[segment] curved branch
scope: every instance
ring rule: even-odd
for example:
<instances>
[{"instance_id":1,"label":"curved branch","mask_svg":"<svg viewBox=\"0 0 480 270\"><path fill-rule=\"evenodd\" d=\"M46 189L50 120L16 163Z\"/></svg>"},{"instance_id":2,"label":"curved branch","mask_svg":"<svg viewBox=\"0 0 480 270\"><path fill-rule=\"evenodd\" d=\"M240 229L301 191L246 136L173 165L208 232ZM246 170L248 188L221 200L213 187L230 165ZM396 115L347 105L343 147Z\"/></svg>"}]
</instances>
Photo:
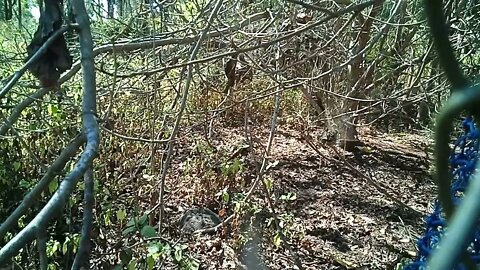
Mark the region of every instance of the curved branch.
<instances>
[{"instance_id":1,"label":"curved branch","mask_svg":"<svg viewBox=\"0 0 480 270\"><path fill-rule=\"evenodd\" d=\"M472 235L473 230L479 215L478 209L480 205L477 201L478 195L471 196L480 192L478 182L478 175L474 173L473 188L469 187L466 192L463 203L456 209L452 200L450 186L453 178L452 173L449 168L449 157L451 150L449 145L450 141L450 136L453 131L453 127L452 123L460 114L464 109L473 110L480 102L480 92L478 87L471 87L462 91L454 92L444 107L443 111L437 118L437 124L435 134L435 166L437 171L436 176L438 188L438 195L441 206L445 213L449 228L449 232L444 240L440 243L440 247L432 256L429 261L429 266L435 266L430 269L451 269L457 260L465 251L465 243L468 243L467 238ZM466 256L464 262L470 261ZM477 212L472 213L472 210Z\"/></svg>"},{"instance_id":2,"label":"curved branch","mask_svg":"<svg viewBox=\"0 0 480 270\"><path fill-rule=\"evenodd\" d=\"M29 224L9 241L5 246L0 249L0 266L4 265L8 260L14 256L26 245L33 240L37 231L46 228L48 222L62 210L80 178L84 175L86 171L91 165L93 160L96 156L99 143L99 130L96 118L96 102L95 73L93 57L93 44L90 26L88 17L83 0L73 0L72 4L80 30L79 34L81 57L81 61L83 73L83 96L82 107L83 113L82 117L84 130L87 141L85 149L73 170L65 177L52 197L45 206Z\"/></svg>"},{"instance_id":3,"label":"curved branch","mask_svg":"<svg viewBox=\"0 0 480 270\"><path fill-rule=\"evenodd\" d=\"M114 50L117 52L126 52L139 49L145 49L160 46L184 44L190 44L195 42L199 39L200 35L193 35L182 38L156 39L134 42L127 42L103 45L98 47L93 50L93 56L95 57L103 53L111 52ZM264 12L255 14L245 19L237 25L218 30L212 31L205 34L205 38L210 38L219 37L231 32L233 32L245 27L256 21L269 17L270 13L266 11ZM59 82L60 84L65 82L75 75L80 69L80 64L78 61L73 64L71 69L60 78ZM165 70L176 68L177 64L173 66L169 67ZM142 74L148 75L148 73L142 72L138 73L144 75ZM154 73L159 71L151 71L150 74ZM180 66L188 65L189 64L184 64Z\"/></svg>"},{"instance_id":4,"label":"curved branch","mask_svg":"<svg viewBox=\"0 0 480 270\"><path fill-rule=\"evenodd\" d=\"M195 64L203 63L217 59L230 56L239 53L244 53L273 45L281 41L286 40L325 23L330 20L351 12L359 12L376 3L384 0L372 0L356 5L351 5L338 11L334 12L318 21L307 25L298 29L293 32L267 42L254 46L211 56L169 66L151 70L138 72L129 74L128 76L141 75L147 75L159 72L190 65ZM199 35L195 35L179 39L174 38L157 40L156 39L131 43L121 43L113 45L106 45L96 48L93 52L95 56L112 51L114 49L118 52L125 51L177 44L187 44L195 42L199 39ZM255 14L242 21L239 25L206 33L205 37L212 38L222 36L230 32L235 31L248 25L253 22L270 16L270 12L264 12ZM60 78L59 83L63 83L73 77L80 68L77 61L69 71Z\"/></svg>"}]
</instances>

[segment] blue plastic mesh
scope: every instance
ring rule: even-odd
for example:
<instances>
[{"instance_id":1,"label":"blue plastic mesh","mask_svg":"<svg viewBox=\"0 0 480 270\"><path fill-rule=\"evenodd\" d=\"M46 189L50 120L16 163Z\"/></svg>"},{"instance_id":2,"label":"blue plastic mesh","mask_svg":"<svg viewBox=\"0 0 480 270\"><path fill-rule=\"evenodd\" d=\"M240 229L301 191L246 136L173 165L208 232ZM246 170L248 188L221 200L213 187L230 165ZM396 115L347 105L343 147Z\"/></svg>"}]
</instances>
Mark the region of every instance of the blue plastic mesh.
<instances>
[{"instance_id":1,"label":"blue plastic mesh","mask_svg":"<svg viewBox=\"0 0 480 270\"><path fill-rule=\"evenodd\" d=\"M464 130L464 134L458 138L454 145L452 153L449 160L453 176L453 181L451 186L452 198L455 205L458 205L462 199L463 193L468 185L471 176L475 169L478 155L479 145L480 131L476 126L472 117L468 117L461 123ZM415 261L404 267L404 270L415 270L426 269L426 262L428 257L437 245L445 229L445 222L439 202L436 200L433 213L426 219L426 231L424 236L418 240L417 244L418 248L418 254ZM480 264L480 225L469 247L468 251L472 259L475 263ZM467 268L460 262L453 270L463 270Z\"/></svg>"}]
</instances>

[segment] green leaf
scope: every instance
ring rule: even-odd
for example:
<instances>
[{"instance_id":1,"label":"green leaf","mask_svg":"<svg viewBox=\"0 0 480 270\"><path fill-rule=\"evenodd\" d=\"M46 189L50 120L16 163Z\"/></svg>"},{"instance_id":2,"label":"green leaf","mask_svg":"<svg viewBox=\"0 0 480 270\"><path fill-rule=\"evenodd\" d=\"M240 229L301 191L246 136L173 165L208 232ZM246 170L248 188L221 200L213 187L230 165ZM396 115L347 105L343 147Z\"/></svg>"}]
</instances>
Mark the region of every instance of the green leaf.
<instances>
[{"instance_id":1,"label":"green leaf","mask_svg":"<svg viewBox=\"0 0 480 270\"><path fill-rule=\"evenodd\" d=\"M224 176L228 176L229 172L229 165L224 163L225 164L222 164L220 168L221 172L222 175Z\"/></svg>"},{"instance_id":2,"label":"green leaf","mask_svg":"<svg viewBox=\"0 0 480 270\"><path fill-rule=\"evenodd\" d=\"M270 177L266 177L265 179L265 183L266 187L269 192L271 191L273 185L272 180Z\"/></svg>"},{"instance_id":3,"label":"green leaf","mask_svg":"<svg viewBox=\"0 0 480 270\"><path fill-rule=\"evenodd\" d=\"M30 185L30 183L24 179L22 179L21 181L20 179L19 186L23 188L28 188Z\"/></svg>"},{"instance_id":4,"label":"green leaf","mask_svg":"<svg viewBox=\"0 0 480 270\"><path fill-rule=\"evenodd\" d=\"M21 165L21 163L17 161L16 160L13 164L13 167L15 171L18 171L20 169Z\"/></svg>"},{"instance_id":5,"label":"green leaf","mask_svg":"<svg viewBox=\"0 0 480 270\"><path fill-rule=\"evenodd\" d=\"M54 193L58 187L58 181L56 180L54 180L50 182L48 187L49 189L49 191L50 193Z\"/></svg>"},{"instance_id":6,"label":"green leaf","mask_svg":"<svg viewBox=\"0 0 480 270\"><path fill-rule=\"evenodd\" d=\"M171 256L171 253L172 249L170 245L171 244L166 243L162 248L163 249L162 252L164 254L167 256Z\"/></svg>"},{"instance_id":7,"label":"green leaf","mask_svg":"<svg viewBox=\"0 0 480 270\"><path fill-rule=\"evenodd\" d=\"M111 220L111 214L110 210L107 210L105 214L104 215L104 222L106 226L107 224L107 226L111 224L112 223Z\"/></svg>"},{"instance_id":8,"label":"green leaf","mask_svg":"<svg viewBox=\"0 0 480 270\"><path fill-rule=\"evenodd\" d=\"M51 103L49 104L48 105L47 110L50 115L52 115L52 116L57 114L58 112L58 108L55 104Z\"/></svg>"},{"instance_id":9,"label":"green leaf","mask_svg":"<svg viewBox=\"0 0 480 270\"><path fill-rule=\"evenodd\" d=\"M222 195L222 199L225 204L229 202L230 198L229 193L226 191L224 191Z\"/></svg>"},{"instance_id":10,"label":"green leaf","mask_svg":"<svg viewBox=\"0 0 480 270\"><path fill-rule=\"evenodd\" d=\"M130 226L128 227L122 231L122 235L126 235L136 231L138 229L134 226Z\"/></svg>"},{"instance_id":11,"label":"green leaf","mask_svg":"<svg viewBox=\"0 0 480 270\"><path fill-rule=\"evenodd\" d=\"M147 260L148 270L152 270L154 266L155 262L153 258L154 257L149 256L148 258L147 256Z\"/></svg>"},{"instance_id":12,"label":"green leaf","mask_svg":"<svg viewBox=\"0 0 480 270\"><path fill-rule=\"evenodd\" d=\"M179 262L181 261L183 256L183 252L181 247L176 246L175 249L175 251L174 256L176 261Z\"/></svg>"},{"instance_id":13,"label":"green leaf","mask_svg":"<svg viewBox=\"0 0 480 270\"><path fill-rule=\"evenodd\" d=\"M56 240L51 248L50 253L52 255L56 253L59 250L60 244L61 246L60 242L57 241Z\"/></svg>"},{"instance_id":14,"label":"green leaf","mask_svg":"<svg viewBox=\"0 0 480 270\"><path fill-rule=\"evenodd\" d=\"M120 265L116 265L113 269L114 270L122 270L123 269L123 265L119 264Z\"/></svg>"},{"instance_id":15,"label":"green leaf","mask_svg":"<svg viewBox=\"0 0 480 270\"><path fill-rule=\"evenodd\" d=\"M135 226L135 219L131 218L133 219L130 219L126 225L127 227L131 227Z\"/></svg>"},{"instance_id":16,"label":"green leaf","mask_svg":"<svg viewBox=\"0 0 480 270\"><path fill-rule=\"evenodd\" d=\"M126 217L126 210L124 209L119 209L121 210L117 210L116 214L117 220L123 221Z\"/></svg>"},{"instance_id":17,"label":"green leaf","mask_svg":"<svg viewBox=\"0 0 480 270\"><path fill-rule=\"evenodd\" d=\"M232 165L233 168L232 169L234 173L237 173L242 170L243 166L241 161L237 158L238 159L235 159Z\"/></svg>"},{"instance_id":18,"label":"green leaf","mask_svg":"<svg viewBox=\"0 0 480 270\"><path fill-rule=\"evenodd\" d=\"M18 220L18 222L17 222L19 227L22 228L26 227L25 226L25 222L24 224L25 219L25 215L21 216Z\"/></svg>"},{"instance_id":19,"label":"green leaf","mask_svg":"<svg viewBox=\"0 0 480 270\"><path fill-rule=\"evenodd\" d=\"M62 252L64 256L68 251L68 241L65 241L62 246Z\"/></svg>"},{"instance_id":20,"label":"green leaf","mask_svg":"<svg viewBox=\"0 0 480 270\"><path fill-rule=\"evenodd\" d=\"M277 233L274 237L274 245L278 248L280 245L282 241L279 234Z\"/></svg>"},{"instance_id":21,"label":"green leaf","mask_svg":"<svg viewBox=\"0 0 480 270\"><path fill-rule=\"evenodd\" d=\"M123 250L120 253L120 259L123 264L129 264L132 258L132 250L128 248Z\"/></svg>"},{"instance_id":22,"label":"green leaf","mask_svg":"<svg viewBox=\"0 0 480 270\"><path fill-rule=\"evenodd\" d=\"M73 237L73 241L70 242L73 242L73 252L76 253L80 242L80 235L78 234L74 234Z\"/></svg>"},{"instance_id":23,"label":"green leaf","mask_svg":"<svg viewBox=\"0 0 480 270\"><path fill-rule=\"evenodd\" d=\"M156 231L152 226L146 225L141 230L141 235L148 238L152 237L156 237L157 236L157 232Z\"/></svg>"},{"instance_id":24,"label":"green leaf","mask_svg":"<svg viewBox=\"0 0 480 270\"><path fill-rule=\"evenodd\" d=\"M132 260L132 262L131 260L127 267L128 270L134 270L138 269L136 267L137 262L136 260Z\"/></svg>"},{"instance_id":25,"label":"green leaf","mask_svg":"<svg viewBox=\"0 0 480 270\"><path fill-rule=\"evenodd\" d=\"M148 252L148 256L150 256L154 254L156 254L160 252L162 248L162 244L157 242L158 243L152 243L148 246L147 250Z\"/></svg>"},{"instance_id":26,"label":"green leaf","mask_svg":"<svg viewBox=\"0 0 480 270\"><path fill-rule=\"evenodd\" d=\"M146 223L148 219L148 215L146 214L144 214L138 221L138 226L141 227L146 224Z\"/></svg>"}]
</instances>

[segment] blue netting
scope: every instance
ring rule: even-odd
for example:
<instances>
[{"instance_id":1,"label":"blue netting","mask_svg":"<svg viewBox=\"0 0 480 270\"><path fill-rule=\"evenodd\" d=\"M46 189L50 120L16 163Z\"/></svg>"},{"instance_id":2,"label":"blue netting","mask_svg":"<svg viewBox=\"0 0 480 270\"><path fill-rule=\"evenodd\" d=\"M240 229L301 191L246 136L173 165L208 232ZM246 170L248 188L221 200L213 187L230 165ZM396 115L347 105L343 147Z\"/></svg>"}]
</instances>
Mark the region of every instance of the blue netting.
<instances>
[{"instance_id":1,"label":"blue netting","mask_svg":"<svg viewBox=\"0 0 480 270\"><path fill-rule=\"evenodd\" d=\"M465 133L457 139L449 161L453 175L453 181L451 186L452 198L455 205L458 205L462 199L463 193L468 185L469 179L475 169L478 155L479 145L480 130L476 128L474 121L471 117L467 117L462 124ZM426 219L426 231L424 236L418 240L418 255L415 261L404 267L404 270L415 270L426 269L426 260L438 243L444 231L445 221L441 210L440 203L436 201L433 213ZM473 240L468 248L468 252L475 263L480 264L480 225ZM463 270L467 268L460 263L453 269L458 270Z\"/></svg>"}]
</instances>

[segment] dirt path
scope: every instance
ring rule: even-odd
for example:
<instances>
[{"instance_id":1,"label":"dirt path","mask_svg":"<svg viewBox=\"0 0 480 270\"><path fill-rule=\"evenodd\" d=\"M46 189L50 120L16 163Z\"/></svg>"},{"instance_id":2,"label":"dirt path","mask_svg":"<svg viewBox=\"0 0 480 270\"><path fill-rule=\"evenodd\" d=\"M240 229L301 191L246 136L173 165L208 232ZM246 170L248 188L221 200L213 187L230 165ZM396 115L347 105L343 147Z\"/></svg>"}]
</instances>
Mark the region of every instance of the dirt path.
<instances>
[{"instance_id":1,"label":"dirt path","mask_svg":"<svg viewBox=\"0 0 480 270\"><path fill-rule=\"evenodd\" d=\"M298 256L306 269L394 269L401 259L415 257L415 241L424 231L423 219L430 211L436 189L428 172L429 159L424 150L424 137L416 135L363 134L362 140L366 145L354 153L334 152L332 148L312 140L308 141L296 130L280 129L275 138L269 161L277 163L266 174L272 183L273 201L283 229L289 239L289 244ZM224 218L233 213L233 209L238 206L235 197L246 192L253 182L258 168L261 145L265 146L269 130L255 130L255 156L237 151L244 142L242 129L221 129L211 143L215 150L210 150L199 134L197 139L182 142L185 147L177 153L168 182L169 188L167 214L169 218L169 232L173 243L179 237L175 222L185 210L195 206L209 208ZM199 262L201 269L243 269L238 265L262 262L267 269L295 269L291 255L278 240L263 192L259 187L247 204L242 206L243 216L236 216L217 233L190 236L181 241L188 246L188 254ZM226 178L223 163L230 159L233 153L243 163L241 173ZM224 204L219 193L224 186L229 193L229 203ZM164 269L176 269L175 264L166 262ZM245 249L258 255L245 258ZM313 139L318 131L308 131ZM256 265L247 269L262 269Z\"/></svg>"},{"instance_id":2,"label":"dirt path","mask_svg":"<svg viewBox=\"0 0 480 270\"><path fill-rule=\"evenodd\" d=\"M419 234L423 233L422 213L428 213L434 194L435 188L426 170L428 160L421 150L412 145L422 145L415 136L401 139L397 137L374 138L368 135L362 139L367 145L357 153L345 156L345 161L334 152L318 146L317 151L323 152L328 161L306 145L298 141L279 135L279 139L288 143L275 145L275 158L281 161L279 166L272 172L273 177L282 181L276 193L296 192L297 199L283 205L284 211L291 213L296 217L297 226L303 229L305 236L296 243L301 247L302 260L312 269L385 269L394 267L402 258L415 254L415 242ZM390 196L387 196L369 183L366 179L384 187ZM416 210L415 212L394 202L391 197L396 198Z\"/></svg>"},{"instance_id":3,"label":"dirt path","mask_svg":"<svg viewBox=\"0 0 480 270\"><path fill-rule=\"evenodd\" d=\"M420 136L408 135L364 134L361 139L367 144L356 153L336 153L330 148L318 143L307 143L298 131L280 129L274 141L270 161L278 163L268 171L267 175L273 184L273 200L285 232L290 239L289 244L298 255L306 269L393 269L402 258L412 258L415 254L415 241L423 232L423 217L429 213L435 194L435 187L428 173L428 158L422 148L426 140ZM246 247L252 248L249 243L256 242L259 246L254 250L268 269L295 269L292 257L281 245L275 246L275 230L268 223L271 217L260 189L252 198L252 203L264 209L236 220L217 234L195 236L188 242L192 252L201 263L202 269L227 269L241 261L242 245L238 245L241 228L257 227L257 233L249 240L245 236ZM213 143L227 149L241 139L242 131L229 129L223 131ZM254 142L265 145L269 130L256 131ZM254 162L246 157L247 168L243 176L255 174ZM372 186L372 181L382 189ZM393 199L401 201L403 206ZM186 208L188 203L183 201Z\"/></svg>"}]
</instances>

